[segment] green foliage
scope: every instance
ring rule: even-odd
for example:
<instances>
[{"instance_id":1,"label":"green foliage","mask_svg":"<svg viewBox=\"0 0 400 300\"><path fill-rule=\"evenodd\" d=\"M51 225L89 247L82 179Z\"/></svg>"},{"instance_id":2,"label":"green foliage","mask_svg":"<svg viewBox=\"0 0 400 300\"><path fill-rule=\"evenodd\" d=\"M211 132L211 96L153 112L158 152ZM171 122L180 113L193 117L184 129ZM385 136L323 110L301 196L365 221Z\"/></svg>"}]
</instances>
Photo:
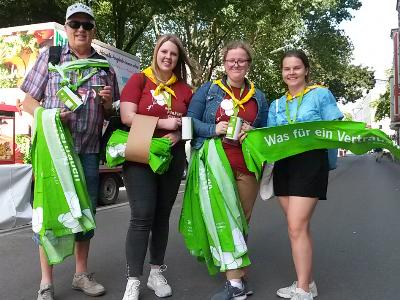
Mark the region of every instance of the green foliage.
<instances>
[{"instance_id":1,"label":"green foliage","mask_svg":"<svg viewBox=\"0 0 400 300\"><path fill-rule=\"evenodd\" d=\"M30 154L31 142L29 135L17 134L15 138L15 141L17 145L18 149L23 156L23 162L26 164L31 164L31 152Z\"/></svg>"},{"instance_id":2,"label":"green foliage","mask_svg":"<svg viewBox=\"0 0 400 300\"><path fill-rule=\"evenodd\" d=\"M0 27L6 27L47 22L57 22L63 24L65 20L65 12L68 5L77 1L53 0L32 0L28 1L20 0L4 0L0 2Z\"/></svg>"},{"instance_id":3,"label":"green foliage","mask_svg":"<svg viewBox=\"0 0 400 300\"><path fill-rule=\"evenodd\" d=\"M304 49L311 57L312 75L313 82L324 82L342 102L353 102L374 86L373 71L364 66L351 65L353 47L350 40L338 27L341 22L352 18L350 11L360 9L361 0L231 0L94 0L85 2L93 7L96 17L98 38L123 50L140 56L142 68L150 63L157 34L174 33L181 38L198 72L192 74L193 85L197 86L221 73L220 49L228 40L243 39L248 41L256 52L249 76L261 90L265 91L269 99L277 98L286 90L281 78L279 64L281 53L278 49L286 49L292 47ZM24 23L50 21L57 21L63 24L66 7L74 1L34 0L27 2L19 0L5 0L0 5L0 25L6 21L10 25L21 25L21 19Z\"/></svg>"},{"instance_id":4,"label":"green foliage","mask_svg":"<svg viewBox=\"0 0 400 300\"><path fill-rule=\"evenodd\" d=\"M390 117L390 88L389 84L388 84L384 93L380 95L378 99L372 102L371 101L371 106L375 108L376 109L375 116L375 121L379 121Z\"/></svg>"},{"instance_id":5,"label":"green foliage","mask_svg":"<svg viewBox=\"0 0 400 300\"><path fill-rule=\"evenodd\" d=\"M344 112L343 114L344 116L343 121L351 121L353 120L353 116L349 113L348 112Z\"/></svg>"},{"instance_id":6,"label":"green foliage","mask_svg":"<svg viewBox=\"0 0 400 300\"><path fill-rule=\"evenodd\" d=\"M323 83L328 86L335 95L344 103L349 102L353 102L360 98L371 89L375 85L373 71L367 67L351 65L353 47L350 40L338 26L342 21L351 19L350 9L354 10L360 8L361 4L359 0L331 0L325 2L325 6L318 7L304 14L306 29L301 39L300 45L309 53L311 60L311 69L312 79L316 82Z\"/></svg>"},{"instance_id":7,"label":"green foliage","mask_svg":"<svg viewBox=\"0 0 400 300\"><path fill-rule=\"evenodd\" d=\"M18 78L16 75L17 74L10 74L9 70L6 68L0 65L0 88L14 88L17 86Z\"/></svg>"}]
</instances>

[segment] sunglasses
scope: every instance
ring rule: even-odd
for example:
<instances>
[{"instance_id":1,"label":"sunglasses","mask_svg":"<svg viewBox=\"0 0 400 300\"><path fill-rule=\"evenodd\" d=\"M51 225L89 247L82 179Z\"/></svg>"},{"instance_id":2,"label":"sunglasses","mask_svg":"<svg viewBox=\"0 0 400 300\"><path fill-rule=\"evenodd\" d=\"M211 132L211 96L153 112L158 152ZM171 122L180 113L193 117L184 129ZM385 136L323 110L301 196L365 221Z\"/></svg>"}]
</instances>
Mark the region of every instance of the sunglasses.
<instances>
[{"instance_id":1,"label":"sunglasses","mask_svg":"<svg viewBox=\"0 0 400 300\"><path fill-rule=\"evenodd\" d=\"M95 26L93 23L89 22L83 22L72 20L66 23L70 28L74 29L78 29L82 26L83 29L86 30L92 30Z\"/></svg>"}]
</instances>

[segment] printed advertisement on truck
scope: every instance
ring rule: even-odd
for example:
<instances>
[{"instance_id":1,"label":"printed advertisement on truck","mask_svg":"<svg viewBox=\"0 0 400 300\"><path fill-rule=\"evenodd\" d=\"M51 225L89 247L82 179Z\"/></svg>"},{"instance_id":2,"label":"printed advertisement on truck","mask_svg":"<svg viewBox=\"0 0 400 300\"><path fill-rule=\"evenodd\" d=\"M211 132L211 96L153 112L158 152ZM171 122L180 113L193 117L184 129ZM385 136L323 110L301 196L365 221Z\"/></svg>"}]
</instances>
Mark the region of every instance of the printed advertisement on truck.
<instances>
[{"instance_id":1,"label":"printed advertisement on truck","mask_svg":"<svg viewBox=\"0 0 400 300\"><path fill-rule=\"evenodd\" d=\"M68 41L64 30L64 26L53 22L48 23L44 23L4 28L0 28L0 104L15 105L24 99L24 93L18 88L22 82L25 75L34 64L40 52L50 46L63 45ZM95 50L101 55L106 57L115 70L120 90L122 89L132 73L138 72L140 67L140 62L137 57L97 40L93 40L92 45ZM113 203L118 197L119 186L122 186L121 172L120 168L111 169L101 165L100 170L101 181L100 188L100 203L107 204ZM32 119L30 115L23 112L16 114L15 121L15 131L17 139L16 162L24 162L24 149L27 149L26 145L30 139ZM9 149L11 136L13 135L13 128L4 124L0 124L0 148ZM104 130L108 123L105 122Z\"/></svg>"}]
</instances>

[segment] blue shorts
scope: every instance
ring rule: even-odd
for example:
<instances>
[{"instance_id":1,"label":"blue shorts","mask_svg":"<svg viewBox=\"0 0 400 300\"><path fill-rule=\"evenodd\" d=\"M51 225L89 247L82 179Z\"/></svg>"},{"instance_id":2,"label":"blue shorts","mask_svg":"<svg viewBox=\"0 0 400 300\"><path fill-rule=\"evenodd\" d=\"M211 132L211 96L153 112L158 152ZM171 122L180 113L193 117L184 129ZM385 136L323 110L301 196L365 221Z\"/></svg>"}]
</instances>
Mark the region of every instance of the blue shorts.
<instances>
[{"instance_id":1,"label":"blue shorts","mask_svg":"<svg viewBox=\"0 0 400 300\"><path fill-rule=\"evenodd\" d=\"M79 156L85 176L86 183L89 196L92 205L92 209L94 214L96 213L96 209L98 196L99 176L99 154L93 153L88 154L79 154ZM75 234L75 241L83 241L90 240L94 235L94 230L91 230L85 233L79 233ZM32 238L36 245L40 245L40 239L38 234L34 233Z\"/></svg>"}]
</instances>

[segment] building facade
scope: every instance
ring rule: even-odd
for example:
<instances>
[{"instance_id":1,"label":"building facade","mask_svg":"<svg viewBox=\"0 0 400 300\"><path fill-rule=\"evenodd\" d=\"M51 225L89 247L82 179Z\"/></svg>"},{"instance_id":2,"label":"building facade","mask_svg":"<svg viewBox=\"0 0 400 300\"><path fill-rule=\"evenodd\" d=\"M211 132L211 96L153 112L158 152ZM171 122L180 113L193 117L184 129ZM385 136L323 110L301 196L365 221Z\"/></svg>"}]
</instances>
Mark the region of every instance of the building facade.
<instances>
[{"instance_id":1,"label":"building facade","mask_svg":"<svg viewBox=\"0 0 400 300\"><path fill-rule=\"evenodd\" d=\"M391 37L393 41L393 74L390 80L391 93L390 118L390 128L396 131L394 138L399 146L400 142L400 95L400 62L399 39L399 28L391 30ZM398 23L400 28L400 0L397 0L396 7L398 14Z\"/></svg>"}]
</instances>

